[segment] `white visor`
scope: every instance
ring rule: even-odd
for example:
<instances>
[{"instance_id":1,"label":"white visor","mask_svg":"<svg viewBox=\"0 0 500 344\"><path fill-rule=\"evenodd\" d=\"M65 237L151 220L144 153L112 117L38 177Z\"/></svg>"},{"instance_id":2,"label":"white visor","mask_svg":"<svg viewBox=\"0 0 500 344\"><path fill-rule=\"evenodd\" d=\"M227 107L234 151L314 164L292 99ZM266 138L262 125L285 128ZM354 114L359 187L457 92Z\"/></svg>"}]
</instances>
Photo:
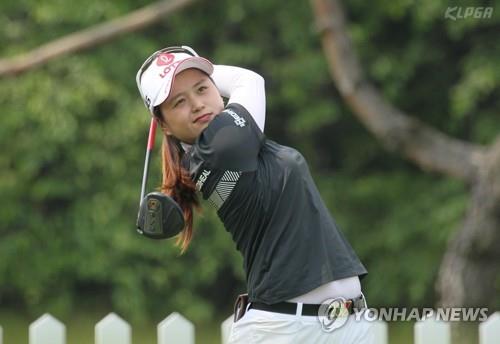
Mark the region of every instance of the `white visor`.
<instances>
[{"instance_id":1,"label":"white visor","mask_svg":"<svg viewBox=\"0 0 500 344\"><path fill-rule=\"evenodd\" d=\"M160 52L143 72L143 67L138 71L136 79L139 90L145 104L149 111L153 114L153 109L165 101L169 96L175 76L182 71L191 68L199 69L209 75L213 73L213 66L211 62L204 58L198 56L194 56L183 52Z\"/></svg>"}]
</instances>

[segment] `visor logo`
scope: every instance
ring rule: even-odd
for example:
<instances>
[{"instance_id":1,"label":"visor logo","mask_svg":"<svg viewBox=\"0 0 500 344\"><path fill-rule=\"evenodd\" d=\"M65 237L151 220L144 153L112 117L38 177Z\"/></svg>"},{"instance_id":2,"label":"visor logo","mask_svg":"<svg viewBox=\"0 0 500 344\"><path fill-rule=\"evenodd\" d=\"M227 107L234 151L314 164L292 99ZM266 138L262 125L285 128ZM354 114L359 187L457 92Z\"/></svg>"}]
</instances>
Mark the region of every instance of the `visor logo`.
<instances>
[{"instance_id":1,"label":"visor logo","mask_svg":"<svg viewBox=\"0 0 500 344\"><path fill-rule=\"evenodd\" d=\"M156 62L158 66L166 66L170 64L174 61L174 54L168 53L162 53L160 54L159 54Z\"/></svg>"}]
</instances>

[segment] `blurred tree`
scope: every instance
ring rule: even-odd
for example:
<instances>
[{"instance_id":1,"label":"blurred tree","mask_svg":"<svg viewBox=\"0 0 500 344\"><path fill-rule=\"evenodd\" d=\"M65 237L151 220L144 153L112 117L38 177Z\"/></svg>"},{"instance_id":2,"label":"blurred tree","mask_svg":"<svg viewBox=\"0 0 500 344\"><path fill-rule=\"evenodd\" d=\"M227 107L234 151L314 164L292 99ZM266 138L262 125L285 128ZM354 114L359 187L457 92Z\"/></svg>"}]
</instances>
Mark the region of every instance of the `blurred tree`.
<instances>
[{"instance_id":1,"label":"blurred tree","mask_svg":"<svg viewBox=\"0 0 500 344\"><path fill-rule=\"evenodd\" d=\"M471 307L484 306L495 308L497 300L490 295L500 295L499 276L500 272L500 134L495 138L494 143L486 147L462 140L454 139L443 133L431 128L422 122L409 116L385 101L381 93L364 78L360 63L347 33L344 11L340 1L336 0L316 0L312 2L316 15L316 22L321 33L323 45L330 67L331 73L342 96L358 119L389 149L403 155L426 171L433 171L462 180L469 185L471 196L463 225L451 238L440 268L437 286L440 297L440 304L447 307L467 306ZM498 84L498 80L489 76L492 83ZM469 97L469 91L462 96ZM469 102L467 108L473 106Z\"/></svg>"}]
</instances>

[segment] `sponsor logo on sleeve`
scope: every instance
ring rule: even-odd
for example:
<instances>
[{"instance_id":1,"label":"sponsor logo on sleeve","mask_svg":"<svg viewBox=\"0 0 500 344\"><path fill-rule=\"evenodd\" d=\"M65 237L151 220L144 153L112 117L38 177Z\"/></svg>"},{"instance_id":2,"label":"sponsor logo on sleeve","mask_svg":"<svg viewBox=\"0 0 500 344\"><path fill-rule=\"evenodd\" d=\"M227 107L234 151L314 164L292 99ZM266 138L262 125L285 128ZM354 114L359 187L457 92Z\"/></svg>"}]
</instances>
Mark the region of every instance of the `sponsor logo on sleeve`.
<instances>
[{"instance_id":1,"label":"sponsor logo on sleeve","mask_svg":"<svg viewBox=\"0 0 500 344\"><path fill-rule=\"evenodd\" d=\"M235 126L244 127L246 126L246 120L242 117L237 114L237 113L230 109L227 109L223 111L227 113L234 119Z\"/></svg>"},{"instance_id":2,"label":"sponsor logo on sleeve","mask_svg":"<svg viewBox=\"0 0 500 344\"><path fill-rule=\"evenodd\" d=\"M197 181L196 184L196 190L199 191L201 190L203 186L211 172L212 171L204 169Z\"/></svg>"}]
</instances>

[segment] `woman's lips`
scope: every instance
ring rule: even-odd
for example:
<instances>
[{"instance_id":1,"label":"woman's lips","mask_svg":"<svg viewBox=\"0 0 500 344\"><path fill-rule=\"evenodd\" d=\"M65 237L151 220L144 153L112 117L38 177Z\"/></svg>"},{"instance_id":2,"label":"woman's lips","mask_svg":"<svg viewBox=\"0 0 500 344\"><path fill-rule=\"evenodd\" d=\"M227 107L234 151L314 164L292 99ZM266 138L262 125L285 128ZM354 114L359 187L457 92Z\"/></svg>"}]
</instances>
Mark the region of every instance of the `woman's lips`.
<instances>
[{"instance_id":1,"label":"woman's lips","mask_svg":"<svg viewBox=\"0 0 500 344\"><path fill-rule=\"evenodd\" d=\"M203 115L202 115L196 118L194 122L195 123L204 123L208 122L211 118L212 113L208 113Z\"/></svg>"}]
</instances>

